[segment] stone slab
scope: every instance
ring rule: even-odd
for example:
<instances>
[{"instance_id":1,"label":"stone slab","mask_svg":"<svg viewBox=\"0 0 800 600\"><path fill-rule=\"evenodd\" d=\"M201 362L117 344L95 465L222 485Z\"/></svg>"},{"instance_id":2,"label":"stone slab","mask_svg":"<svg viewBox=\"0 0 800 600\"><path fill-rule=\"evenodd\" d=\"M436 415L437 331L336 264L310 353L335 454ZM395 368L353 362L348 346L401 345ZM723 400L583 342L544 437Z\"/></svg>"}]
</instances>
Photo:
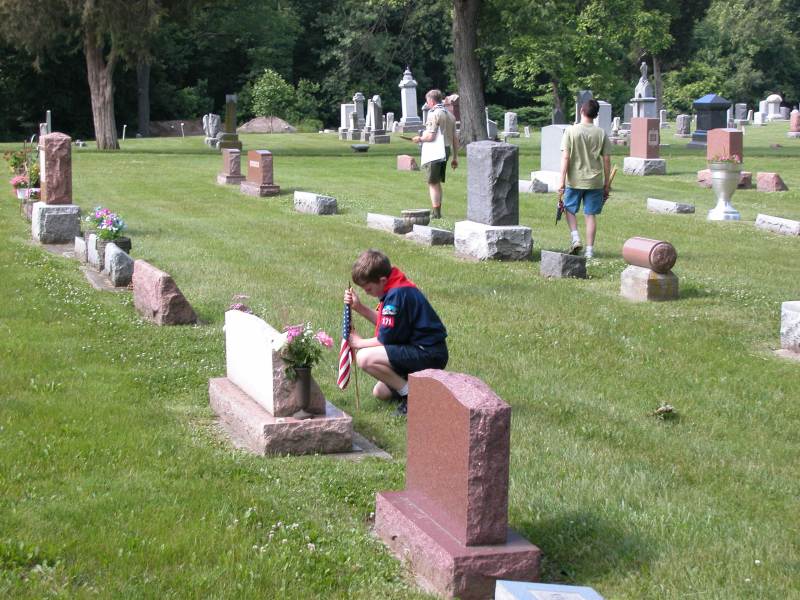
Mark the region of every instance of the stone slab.
<instances>
[{"instance_id":1,"label":"stone slab","mask_svg":"<svg viewBox=\"0 0 800 600\"><path fill-rule=\"evenodd\" d=\"M274 196L280 194L280 186L267 184L260 184L245 180L240 183L240 192L247 195L257 197L261 197Z\"/></svg>"},{"instance_id":2,"label":"stone slab","mask_svg":"<svg viewBox=\"0 0 800 600\"><path fill-rule=\"evenodd\" d=\"M621 294L624 298L634 301L665 301L678 299L679 295L678 278L672 272L661 274L646 268L630 264L621 274Z\"/></svg>"},{"instance_id":3,"label":"stone slab","mask_svg":"<svg viewBox=\"0 0 800 600\"><path fill-rule=\"evenodd\" d=\"M462 257L478 260L526 260L530 258L533 242L531 228L523 226L493 226L471 221L460 221L455 224L454 237L455 252Z\"/></svg>"},{"instance_id":4,"label":"stone slab","mask_svg":"<svg viewBox=\"0 0 800 600\"><path fill-rule=\"evenodd\" d=\"M550 190L548 184L537 179L529 180L522 180L520 179L518 183L518 188L520 193L546 193Z\"/></svg>"},{"instance_id":5,"label":"stone slab","mask_svg":"<svg viewBox=\"0 0 800 600\"><path fill-rule=\"evenodd\" d=\"M227 378L209 379L209 400L211 408L219 416L223 426L240 445L259 455L314 454L338 453L351 451L353 446L352 418L327 401L324 415L317 415L312 418L300 420L290 417L274 417Z\"/></svg>"},{"instance_id":6,"label":"stone slab","mask_svg":"<svg viewBox=\"0 0 800 600\"><path fill-rule=\"evenodd\" d=\"M531 179L534 183L534 191L538 193L550 193L558 191L560 183L560 173L556 171L540 171L531 171Z\"/></svg>"},{"instance_id":7,"label":"stone slab","mask_svg":"<svg viewBox=\"0 0 800 600\"><path fill-rule=\"evenodd\" d=\"M87 250L87 262L98 271L103 271L105 256L105 248L108 242L100 240L96 234L93 233L88 235Z\"/></svg>"},{"instance_id":8,"label":"stone slab","mask_svg":"<svg viewBox=\"0 0 800 600\"><path fill-rule=\"evenodd\" d=\"M31 231L33 239L44 244L66 243L73 242L75 237L80 234L80 207L72 204L46 204L40 201L33 204L31 224Z\"/></svg>"},{"instance_id":9,"label":"stone slab","mask_svg":"<svg viewBox=\"0 0 800 600\"><path fill-rule=\"evenodd\" d=\"M83 263L87 263L87 246L84 237L79 235L74 238L74 257L78 260Z\"/></svg>"},{"instance_id":10,"label":"stone slab","mask_svg":"<svg viewBox=\"0 0 800 600\"><path fill-rule=\"evenodd\" d=\"M226 366L226 377L272 415L279 417L291 416L302 408L296 383L288 379L285 374L286 364L278 353L285 339L284 335L255 315L236 310L230 310L225 313ZM325 406L325 399L312 374L310 405L307 410L314 414L322 414Z\"/></svg>"},{"instance_id":11,"label":"stone slab","mask_svg":"<svg viewBox=\"0 0 800 600\"><path fill-rule=\"evenodd\" d=\"M193 309L169 274L156 268L143 260L135 260L133 277L134 297L134 305L138 313L146 319L158 325L168 325L193 324L197 322L197 317Z\"/></svg>"},{"instance_id":12,"label":"stone slab","mask_svg":"<svg viewBox=\"0 0 800 600\"><path fill-rule=\"evenodd\" d=\"M294 209L299 212L321 215L335 215L337 212L337 202L336 198L311 192L294 191Z\"/></svg>"},{"instance_id":13,"label":"stone slab","mask_svg":"<svg viewBox=\"0 0 800 600\"><path fill-rule=\"evenodd\" d=\"M647 209L649 212L669 214L691 214L695 213L695 207L693 204L683 203L652 198L647 198Z\"/></svg>"},{"instance_id":14,"label":"stone slab","mask_svg":"<svg viewBox=\"0 0 800 600\"><path fill-rule=\"evenodd\" d=\"M543 250L541 252L540 273L542 276L554 278L587 278L586 265L586 258L583 256L576 256L558 252Z\"/></svg>"},{"instance_id":15,"label":"stone slab","mask_svg":"<svg viewBox=\"0 0 800 600\"><path fill-rule=\"evenodd\" d=\"M423 225L414 224L411 232L406 234L406 238L410 240L421 244L430 246L439 245L454 245L454 235L452 231Z\"/></svg>"},{"instance_id":16,"label":"stone slab","mask_svg":"<svg viewBox=\"0 0 800 600\"><path fill-rule=\"evenodd\" d=\"M245 176L241 175L230 175L223 173L218 173L216 181L217 181L217 184L224 185L239 185L245 180Z\"/></svg>"},{"instance_id":17,"label":"stone slab","mask_svg":"<svg viewBox=\"0 0 800 600\"><path fill-rule=\"evenodd\" d=\"M501 142L487 141L479 141L467 145L467 220L494 226L516 226L519 221L519 148L514 145Z\"/></svg>"},{"instance_id":18,"label":"stone slab","mask_svg":"<svg viewBox=\"0 0 800 600\"><path fill-rule=\"evenodd\" d=\"M800 353L800 301L788 301L781 304L781 325L780 329L781 345L782 349L797 353Z\"/></svg>"},{"instance_id":19,"label":"stone slab","mask_svg":"<svg viewBox=\"0 0 800 600\"><path fill-rule=\"evenodd\" d=\"M788 191L788 187L787 187L778 173L772 172L757 172L757 179L756 190L762 192L777 192Z\"/></svg>"},{"instance_id":20,"label":"stone slab","mask_svg":"<svg viewBox=\"0 0 800 600\"><path fill-rule=\"evenodd\" d=\"M498 580L496 584L494 600L603 600L603 597L590 587L515 581Z\"/></svg>"},{"instance_id":21,"label":"stone slab","mask_svg":"<svg viewBox=\"0 0 800 600\"><path fill-rule=\"evenodd\" d=\"M783 235L800 236L800 221L793 220L762 214L758 214L755 223L756 227L774 232Z\"/></svg>"},{"instance_id":22,"label":"stone slab","mask_svg":"<svg viewBox=\"0 0 800 600\"><path fill-rule=\"evenodd\" d=\"M110 242L105 247L103 272L106 274L114 287L127 287L132 280L134 267L134 260L114 243Z\"/></svg>"},{"instance_id":23,"label":"stone slab","mask_svg":"<svg viewBox=\"0 0 800 600\"><path fill-rule=\"evenodd\" d=\"M623 173L629 175L641 176L662 175L666 175L666 160L659 158L642 158L629 156L624 158L623 165Z\"/></svg>"},{"instance_id":24,"label":"stone slab","mask_svg":"<svg viewBox=\"0 0 800 600\"><path fill-rule=\"evenodd\" d=\"M367 227L397 234L407 234L412 230L413 224L404 219L388 215L373 213L367 213Z\"/></svg>"},{"instance_id":25,"label":"stone slab","mask_svg":"<svg viewBox=\"0 0 800 600\"><path fill-rule=\"evenodd\" d=\"M375 532L399 560L408 565L420 584L429 591L441 597L451 598L456 597L462 600L482 600L492 597L496 579L530 580L538 578L542 551L510 528L503 544L468 546L462 544L438 524L416 501L414 495L407 492L381 492L376 495Z\"/></svg>"}]
</instances>

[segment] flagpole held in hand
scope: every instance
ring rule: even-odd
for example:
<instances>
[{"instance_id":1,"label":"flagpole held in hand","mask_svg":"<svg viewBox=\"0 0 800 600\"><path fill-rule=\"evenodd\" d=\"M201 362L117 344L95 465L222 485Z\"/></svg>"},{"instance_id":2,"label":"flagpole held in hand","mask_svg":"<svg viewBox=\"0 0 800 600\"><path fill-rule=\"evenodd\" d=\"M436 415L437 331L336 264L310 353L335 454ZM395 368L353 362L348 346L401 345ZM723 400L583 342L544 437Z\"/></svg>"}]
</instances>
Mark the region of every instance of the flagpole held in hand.
<instances>
[{"instance_id":1,"label":"flagpole held in hand","mask_svg":"<svg viewBox=\"0 0 800 600\"><path fill-rule=\"evenodd\" d=\"M360 396L358 382L358 369L356 361L355 351L351 349L351 358L353 365L353 371L355 392L356 408L357 411L360 411ZM352 292L352 282L348 280L348 289ZM352 322L351 325L352 328Z\"/></svg>"}]
</instances>

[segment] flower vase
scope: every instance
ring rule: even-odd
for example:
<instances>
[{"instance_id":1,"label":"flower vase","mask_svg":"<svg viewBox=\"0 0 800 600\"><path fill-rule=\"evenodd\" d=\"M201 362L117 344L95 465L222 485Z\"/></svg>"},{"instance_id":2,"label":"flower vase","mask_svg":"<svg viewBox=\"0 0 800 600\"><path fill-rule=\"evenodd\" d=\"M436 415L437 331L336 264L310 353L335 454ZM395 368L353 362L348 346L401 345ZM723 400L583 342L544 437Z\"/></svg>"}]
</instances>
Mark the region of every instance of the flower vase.
<instances>
[{"instance_id":1,"label":"flower vase","mask_svg":"<svg viewBox=\"0 0 800 600\"><path fill-rule=\"evenodd\" d=\"M740 220L740 213L731 205L731 197L736 190L739 183L741 171L740 163L724 162L710 164L712 189L717 197L717 203L715 207L708 212L707 220Z\"/></svg>"},{"instance_id":2,"label":"flower vase","mask_svg":"<svg viewBox=\"0 0 800 600\"><path fill-rule=\"evenodd\" d=\"M294 369L296 376L296 393L300 408L293 416L295 419L310 419L313 415L308 410L310 404L311 390L311 367L307 366L295 366Z\"/></svg>"},{"instance_id":3,"label":"flower vase","mask_svg":"<svg viewBox=\"0 0 800 600\"><path fill-rule=\"evenodd\" d=\"M110 241L116 245L124 252L129 255L132 247L132 243L130 237L122 236Z\"/></svg>"},{"instance_id":4,"label":"flower vase","mask_svg":"<svg viewBox=\"0 0 800 600\"><path fill-rule=\"evenodd\" d=\"M18 199L21 200L25 200L27 197L27 188L16 188L16 194Z\"/></svg>"}]
</instances>

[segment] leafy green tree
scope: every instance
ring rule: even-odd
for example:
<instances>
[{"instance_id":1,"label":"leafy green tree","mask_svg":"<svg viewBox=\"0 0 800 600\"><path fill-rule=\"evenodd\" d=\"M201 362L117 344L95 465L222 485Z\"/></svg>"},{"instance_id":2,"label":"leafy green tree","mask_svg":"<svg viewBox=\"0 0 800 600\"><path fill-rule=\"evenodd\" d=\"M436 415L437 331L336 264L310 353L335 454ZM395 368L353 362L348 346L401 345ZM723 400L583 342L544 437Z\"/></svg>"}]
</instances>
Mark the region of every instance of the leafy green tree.
<instances>
[{"instance_id":1,"label":"leafy green tree","mask_svg":"<svg viewBox=\"0 0 800 600\"><path fill-rule=\"evenodd\" d=\"M294 109L295 101L295 95L292 86L287 83L280 74L271 69L265 69L264 73L252 85L251 100L252 112L259 116L276 116L284 119L288 118Z\"/></svg>"}]
</instances>

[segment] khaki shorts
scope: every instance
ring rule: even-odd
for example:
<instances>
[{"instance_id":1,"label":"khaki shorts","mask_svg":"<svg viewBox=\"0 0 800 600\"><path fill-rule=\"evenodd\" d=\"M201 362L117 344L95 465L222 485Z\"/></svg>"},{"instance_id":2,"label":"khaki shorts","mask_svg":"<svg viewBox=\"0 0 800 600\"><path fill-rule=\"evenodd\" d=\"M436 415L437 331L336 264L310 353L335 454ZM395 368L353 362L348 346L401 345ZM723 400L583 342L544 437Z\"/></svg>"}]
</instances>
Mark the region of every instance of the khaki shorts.
<instances>
[{"instance_id":1,"label":"khaki shorts","mask_svg":"<svg viewBox=\"0 0 800 600\"><path fill-rule=\"evenodd\" d=\"M446 148L446 157L444 161L432 162L424 165L424 169L427 183L431 184L444 183L446 178L446 170L450 153L450 148Z\"/></svg>"}]
</instances>

